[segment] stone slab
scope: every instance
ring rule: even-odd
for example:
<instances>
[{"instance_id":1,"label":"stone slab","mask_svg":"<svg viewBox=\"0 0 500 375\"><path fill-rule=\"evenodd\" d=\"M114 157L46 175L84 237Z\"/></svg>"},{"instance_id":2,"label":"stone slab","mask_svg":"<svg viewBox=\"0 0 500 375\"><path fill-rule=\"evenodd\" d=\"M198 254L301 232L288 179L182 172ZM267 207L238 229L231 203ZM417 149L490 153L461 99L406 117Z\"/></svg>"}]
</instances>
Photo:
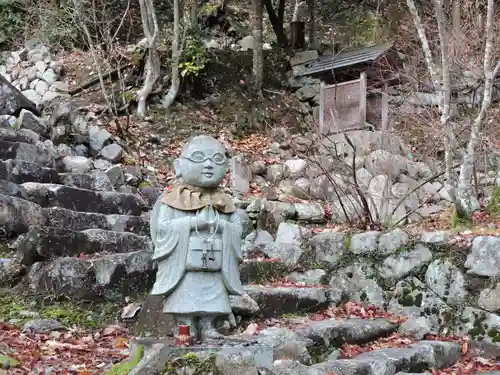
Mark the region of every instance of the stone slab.
<instances>
[{"instance_id":1,"label":"stone slab","mask_svg":"<svg viewBox=\"0 0 500 375\"><path fill-rule=\"evenodd\" d=\"M238 353L244 350L252 352L254 356L255 365L266 368L270 368L273 363L273 349L271 346L258 343L257 342L237 337L227 337L226 339L194 345L189 347L177 347L172 339L144 338L140 338L132 339L130 343L131 352L129 358L135 358L140 347L142 346L144 351L143 359L148 361L144 365L150 369L154 369L160 371L166 362L175 358L181 357L189 353L210 354L214 354L222 353L227 354Z\"/></svg>"}]
</instances>

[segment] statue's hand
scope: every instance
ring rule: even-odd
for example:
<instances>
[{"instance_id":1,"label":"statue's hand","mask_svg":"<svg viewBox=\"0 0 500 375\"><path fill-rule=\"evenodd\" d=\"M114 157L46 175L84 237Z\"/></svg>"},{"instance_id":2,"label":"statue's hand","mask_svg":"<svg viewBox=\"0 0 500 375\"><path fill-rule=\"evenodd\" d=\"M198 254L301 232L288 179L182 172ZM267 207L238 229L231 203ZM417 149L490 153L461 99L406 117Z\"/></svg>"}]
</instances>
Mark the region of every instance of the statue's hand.
<instances>
[{"instance_id":1,"label":"statue's hand","mask_svg":"<svg viewBox=\"0 0 500 375\"><path fill-rule=\"evenodd\" d=\"M197 230L204 230L208 229L209 224L208 223L201 215L200 216L196 216L192 217L190 222L192 229L197 228L199 229Z\"/></svg>"}]
</instances>

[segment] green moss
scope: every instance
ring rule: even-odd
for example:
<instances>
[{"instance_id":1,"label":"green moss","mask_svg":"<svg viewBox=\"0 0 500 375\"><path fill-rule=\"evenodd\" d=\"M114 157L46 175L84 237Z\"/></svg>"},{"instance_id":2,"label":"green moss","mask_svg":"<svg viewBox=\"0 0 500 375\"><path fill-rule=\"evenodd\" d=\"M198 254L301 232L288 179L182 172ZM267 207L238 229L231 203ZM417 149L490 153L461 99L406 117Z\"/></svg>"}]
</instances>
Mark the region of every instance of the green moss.
<instances>
[{"instance_id":1,"label":"green moss","mask_svg":"<svg viewBox=\"0 0 500 375\"><path fill-rule=\"evenodd\" d=\"M105 375L126 375L140 362L144 355L144 348L141 344L138 348L137 354L136 354L135 358L130 361L117 364L110 370L105 373Z\"/></svg>"},{"instance_id":2,"label":"green moss","mask_svg":"<svg viewBox=\"0 0 500 375\"><path fill-rule=\"evenodd\" d=\"M352 236L353 234L349 232L348 231L345 235L345 245L347 250L349 250L351 247Z\"/></svg>"},{"instance_id":3,"label":"green moss","mask_svg":"<svg viewBox=\"0 0 500 375\"><path fill-rule=\"evenodd\" d=\"M414 305L420 307L422 306L423 296L421 292L417 294L414 299Z\"/></svg>"},{"instance_id":4,"label":"green moss","mask_svg":"<svg viewBox=\"0 0 500 375\"><path fill-rule=\"evenodd\" d=\"M192 375L204 375L208 374L215 375L222 375L215 365L215 356L213 355L203 358L199 357L196 353L187 353L187 354L179 358L169 361L165 364L164 369L161 373L161 375L181 375L180 369L184 368L185 372L182 373L188 373Z\"/></svg>"},{"instance_id":5,"label":"green moss","mask_svg":"<svg viewBox=\"0 0 500 375\"><path fill-rule=\"evenodd\" d=\"M398 299L398 303L403 306L407 307L412 306L414 306L414 299L412 295L410 294L406 294L404 295Z\"/></svg>"},{"instance_id":6,"label":"green moss","mask_svg":"<svg viewBox=\"0 0 500 375\"><path fill-rule=\"evenodd\" d=\"M451 221L452 227L452 228L456 229L457 228L471 228L473 224L472 219L469 217L464 213L460 213L459 211L455 210L452 215Z\"/></svg>"},{"instance_id":7,"label":"green moss","mask_svg":"<svg viewBox=\"0 0 500 375\"><path fill-rule=\"evenodd\" d=\"M138 187L139 189L143 189L151 186L151 184L150 183L146 181L143 181L139 183Z\"/></svg>"},{"instance_id":8,"label":"green moss","mask_svg":"<svg viewBox=\"0 0 500 375\"><path fill-rule=\"evenodd\" d=\"M0 366L3 364L8 363L10 367L16 367L20 365L20 362L13 358L5 355L0 355Z\"/></svg>"},{"instance_id":9,"label":"green moss","mask_svg":"<svg viewBox=\"0 0 500 375\"><path fill-rule=\"evenodd\" d=\"M493 190L492 196L491 200L486 208L486 210L490 215L495 216L500 216L500 187L495 187Z\"/></svg>"},{"instance_id":10,"label":"green moss","mask_svg":"<svg viewBox=\"0 0 500 375\"><path fill-rule=\"evenodd\" d=\"M8 290L0 289L0 321L8 321L15 319L21 324L34 318L29 314L24 314L21 312L28 311L38 313L41 318L49 318L58 320L64 325L69 327L73 326L77 326L89 328L97 328L106 323L113 322L118 312L119 307L115 303L105 302L94 304L75 303L70 301L56 302L52 302L48 299L30 295L25 295L18 293L13 293Z\"/></svg>"}]
</instances>

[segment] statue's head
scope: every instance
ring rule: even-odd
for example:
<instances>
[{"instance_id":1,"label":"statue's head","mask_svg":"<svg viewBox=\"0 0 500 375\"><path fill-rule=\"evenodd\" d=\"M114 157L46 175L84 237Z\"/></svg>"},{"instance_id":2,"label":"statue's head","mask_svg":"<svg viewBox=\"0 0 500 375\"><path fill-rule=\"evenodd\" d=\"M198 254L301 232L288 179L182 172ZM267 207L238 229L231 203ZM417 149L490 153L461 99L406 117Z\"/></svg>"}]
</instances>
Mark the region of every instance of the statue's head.
<instances>
[{"instance_id":1,"label":"statue's head","mask_svg":"<svg viewBox=\"0 0 500 375\"><path fill-rule=\"evenodd\" d=\"M209 136L195 136L183 148L180 156L175 162L176 175L182 179L184 183L195 186L205 188L215 188L221 183L225 176L227 168L228 162L226 151L222 144L214 138Z\"/></svg>"}]
</instances>

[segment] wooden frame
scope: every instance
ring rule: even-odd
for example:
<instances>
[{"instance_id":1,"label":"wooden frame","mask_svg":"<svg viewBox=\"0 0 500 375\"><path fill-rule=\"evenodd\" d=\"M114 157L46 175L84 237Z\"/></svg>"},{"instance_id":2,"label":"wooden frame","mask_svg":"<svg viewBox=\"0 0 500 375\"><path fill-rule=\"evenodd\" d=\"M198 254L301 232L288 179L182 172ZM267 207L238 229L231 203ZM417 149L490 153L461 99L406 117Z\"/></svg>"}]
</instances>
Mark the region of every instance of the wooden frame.
<instances>
[{"instance_id":1,"label":"wooden frame","mask_svg":"<svg viewBox=\"0 0 500 375\"><path fill-rule=\"evenodd\" d=\"M344 129L341 131L346 131L353 130L365 127L366 119L366 114L367 106L366 108L367 86L366 73L362 72L359 79L349 81L331 85L327 85L323 82L321 82L320 87L320 106L319 121L320 133L323 134L328 133L332 129L325 129L325 116L324 112L325 110L326 92L328 89L341 87L347 85L352 85L359 82L359 91L360 95L359 102L359 108L360 122L359 126L354 129Z\"/></svg>"}]
</instances>

